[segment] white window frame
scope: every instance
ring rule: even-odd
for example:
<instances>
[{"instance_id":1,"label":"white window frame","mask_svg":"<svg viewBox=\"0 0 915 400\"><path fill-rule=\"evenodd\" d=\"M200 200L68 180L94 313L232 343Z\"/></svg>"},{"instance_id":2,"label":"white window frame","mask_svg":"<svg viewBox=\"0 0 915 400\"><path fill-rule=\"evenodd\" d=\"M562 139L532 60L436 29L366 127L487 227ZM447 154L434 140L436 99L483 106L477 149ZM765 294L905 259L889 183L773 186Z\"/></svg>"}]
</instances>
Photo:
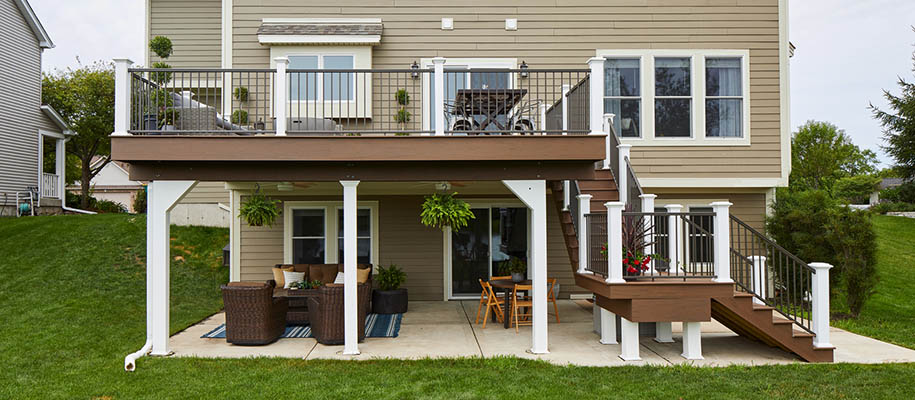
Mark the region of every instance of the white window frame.
<instances>
[{"instance_id":1,"label":"white window frame","mask_svg":"<svg viewBox=\"0 0 915 400\"><path fill-rule=\"evenodd\" d=\"M285 201L283 217L284 225L283 241L284 255L284 263L289 264L293 262L293 238L292 234L293 228L293 211L300 209L323 209L325 214L324 236L325 240L325 258L324 263L333 264L343 262L338 259L338 219L343 207L342 201ZM380 260L379 247L379 209L377 201L357 201L357 209L369 209L371 213L370 219L371 262L373 266L377 266Z\"/></svg>"},{"instance_id":2,"label":"white window frame","mask_svg":"<svg viewBox=\"0 0 915 400\"><path fill-rule=\"evenodd\" d=\"M640 96L609 96L604 93L604 103L605 105L607 100L632 100L634 99L639 101L639 106L638 137L630 137L627 139L640 139L644 137L645 133L645 125L643 124L644 116L644 110L645 106L644 101L644 92L646 88L643 87L644 81L644 77L645 61L644 57L630 56L624 57L605 57L621 60L639 60L640 87L639 88ZM618 119L620 116L616 116Z\"/></svg>"},{"instance_id":3,"label":"white window frame","mask_svg":"<svg viewBox=\"0 0 915 400\"><path fill-rule=\"evenodd\" d=\"M289 93L290 97L289 102L294 103L321 103L325 102L342 103L355 103L359 96L356 90L358 86L357 81L359 76L354 73L352 78L353 90L352 98L348 99L325 99L324 94L324 81L325 75L322 73L320 77L316 77L317 90L315 99L291 99L292 92ZM328 56L347 56L352 58L353 64L353 69L356 69L357 57L356 53L336 53L317 52L313 53L289 53L286 57L317 57L318 61L317 66L318 70L324 70L324 59Z\"/></svg>"},{"instance_id":4,"label":"white window frame","mask_svg":"<svg viewBox=\"0 0 915 400\"><path fill-rule=\"evenodd\" d=\"M474 69L518 69L518 62L516 58L447 58L444 67L445 70L466 69L468 74ZM432 111L431 97L431 84L434 77L434 73L420 74L426 78L422 84L422 111L424 118L422 118L422 130L426 131L435 129L430 124L432 119L428 117ZM434 66L431 58L421 58L420 63L423 69L432 69ZM514 73L509 79L509 88L514 88L515 80ZM445 98L446 102L450 99Z\"/></svg>"},{"instance_id":5,"label":"white window frame","mask_svg":"<svg viewBox=\"0 0 915 400\"><path fill-rule=\"evenodd\" d=\"M640 111L641 137L620 137L620 142L637 146L747 146L751 145L750 112L750 51L746 50L687 49L679 50L639 50L597 49L596 56L605 58L640 59L641 107ZM692 101L690 125L692 132L690 137L655 137L655 58L690 58ZM743 112L741 137L706 137L706 58L737 58L741 60Z\"/></svg>"}]
</instances>

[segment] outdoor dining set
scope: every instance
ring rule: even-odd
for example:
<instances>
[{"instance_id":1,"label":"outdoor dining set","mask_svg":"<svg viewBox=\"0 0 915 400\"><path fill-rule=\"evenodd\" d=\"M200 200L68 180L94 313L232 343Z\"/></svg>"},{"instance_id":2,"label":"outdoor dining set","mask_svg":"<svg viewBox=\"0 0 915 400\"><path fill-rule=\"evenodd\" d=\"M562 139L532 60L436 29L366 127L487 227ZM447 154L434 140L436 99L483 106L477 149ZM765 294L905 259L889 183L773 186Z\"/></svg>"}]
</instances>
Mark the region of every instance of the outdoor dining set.
<instances>
[{"instance_id":1,"label":"outdoor dining set","mask_svg":"<svg viewBox=\"0 0 915 400\"><path fill-rule=\"evenodd\" d=\"M525 280L518 282L513 281L511 276L495 276L486 281L479 279L482 289L475 324L479 324L482 316L484 330L487 322L491 315L493 321L502 322L505 329L515 326L516 334L519 330L519 325L532 326L532 316L531 312L533 304L530 294L532 290L532 280ZM557 301L557 280L553 278L547 278L547 298L548 304L552 304L553 311L556 319L556 323L560 323L559 312Z\"/></svg>"}]
</instances>

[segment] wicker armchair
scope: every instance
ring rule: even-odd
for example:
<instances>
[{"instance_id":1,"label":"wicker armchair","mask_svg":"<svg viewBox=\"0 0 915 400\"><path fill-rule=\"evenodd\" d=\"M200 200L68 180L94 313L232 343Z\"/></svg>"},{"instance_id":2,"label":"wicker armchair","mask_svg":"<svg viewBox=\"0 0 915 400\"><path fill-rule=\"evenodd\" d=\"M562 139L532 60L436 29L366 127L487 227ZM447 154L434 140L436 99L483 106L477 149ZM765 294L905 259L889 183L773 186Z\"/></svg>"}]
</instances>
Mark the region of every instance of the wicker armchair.
<instances>
[{"instance_id":1,"label":"wicker armchair","mask_svg":"<svg viewBox=\"0 0 915 400\"><path fill-rule=\"evenodd\" d=\"M227 342L239 345L260 345L269 344L277 340L285 332L287 305L287 300L283 298L273 298L273 291L276 283L272 280L265 283L255 282L235 282L221 286L226 316L226 336Z\"/></svg>"},{"instance_id":2,"label":"wicker armchair","mask_svg":"<svg viewBox=\"0 0 915 400\"><path fill-rule=\"evenodd\" d=\"M320 295L308 299L309 318L313 337L321 344L332 345L343 344L345 339L344 326L344 289L343 285L328 284L320 288ZM357 315L358 339L360 343L365 337L365 323L372 289L370 284L360 284L357 288L358 317Z\"/></svg>"}]
</instances>

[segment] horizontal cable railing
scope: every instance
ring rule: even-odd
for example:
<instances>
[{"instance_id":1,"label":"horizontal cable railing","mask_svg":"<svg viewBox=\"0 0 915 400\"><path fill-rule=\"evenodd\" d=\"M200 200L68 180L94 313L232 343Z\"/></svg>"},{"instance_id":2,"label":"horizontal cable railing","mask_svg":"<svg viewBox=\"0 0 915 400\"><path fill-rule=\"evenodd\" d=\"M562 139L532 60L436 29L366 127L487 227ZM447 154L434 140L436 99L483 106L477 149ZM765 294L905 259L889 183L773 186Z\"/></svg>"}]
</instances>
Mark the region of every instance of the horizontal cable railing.
<instances>
[{"instance_id":1,"label":"horizontal cable railing","mask_svg":"<svg viewBox=\"0 0 915 400\"><path fill-rule=\"evenodd\" d=\"M755 302L772 307L780 314L808 332L813 332L811 319L812 309L812 285L816 272L808 264L738 218L730 216L730 260L732 272L732 279L736 282L737 290L754 295Z\"/></svg>"},{"instance_id":2,"label":"horizontal cable railing","mask_svg":"<svg viewBox=\"0 0 915 400\"><path fill-rule=\"evenodd\" d=\"M267 69L160 69L138 68L130 70L131 90L129 122L129 133L144 135L179 134L254 134L275 132L275 115L272 98L276 71Z\"/></svg>"},{"instance_id":3,"label":"horizontal cable railing","mask_svg":"<svg viewBox=\"0 0 915 400\"><path fill-rule=\"evenodd\" d=\"M585 220L587 227L588 238L587 243L587 260L582 260L587 262L585 270L606 277L608 273L607 243L608 239L607 232L607 214L591 213L585 215Z\"/></svg>"}]
</instances>

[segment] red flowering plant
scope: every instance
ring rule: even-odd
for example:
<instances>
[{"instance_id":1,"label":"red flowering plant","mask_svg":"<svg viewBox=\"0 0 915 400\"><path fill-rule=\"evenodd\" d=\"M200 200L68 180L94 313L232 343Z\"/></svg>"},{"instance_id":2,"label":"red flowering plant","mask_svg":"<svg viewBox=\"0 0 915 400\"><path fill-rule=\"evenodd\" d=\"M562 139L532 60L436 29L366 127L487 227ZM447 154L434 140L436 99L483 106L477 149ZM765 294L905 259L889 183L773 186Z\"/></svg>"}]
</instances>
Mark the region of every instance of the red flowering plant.
<instances>
[{"instance_id":1,"label":"red flowering plant","mask_svg":"<svg viewBox=\"0 0 915 400\"><path fill-rule=\"evenodd\" d=\"M622 263L624 276L638 276L650 269L650 262L654 259L661 259L657 254L646 254L646 249L653 244L652 239L649 234L653 228L651 221L644 216L630 216L623 216L622 223ZM600 254L607 255L608 249L607 243L603 243ZM632 205L628 205L625 210L626 213L634 212Z\"/></svg>"}]
</instances>

